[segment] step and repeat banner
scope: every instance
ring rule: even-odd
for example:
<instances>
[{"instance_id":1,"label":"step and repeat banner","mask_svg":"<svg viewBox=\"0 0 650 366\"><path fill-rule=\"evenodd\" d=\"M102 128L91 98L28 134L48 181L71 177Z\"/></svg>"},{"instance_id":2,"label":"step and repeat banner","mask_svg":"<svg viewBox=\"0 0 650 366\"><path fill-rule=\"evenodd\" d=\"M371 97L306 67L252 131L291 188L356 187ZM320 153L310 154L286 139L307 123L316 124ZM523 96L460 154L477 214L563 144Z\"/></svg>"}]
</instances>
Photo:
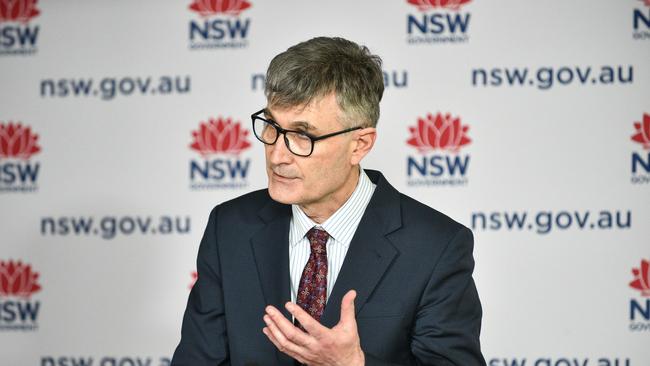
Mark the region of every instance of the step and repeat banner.
<instances>
[{"instance_id":1,"label":"step and repeat banner","mask_svg":"<svg viewBox=\"0 0 650 366\"><path fill-rule=\"evenodd\" d=\"M251 135L250 114L264 107L265 70L272 57L295 43L320 35L344 37L365 45L383 59L385 90L375 149L361 165L381 171L398 190L443 212L472 229L475 235L475 277L484 309L482 345L488 366L650 366L650 1L635 0L599 1L446 0L330 1L186 0L162 1L0 0L0 364L11 366L167 366L179 339L182 315L195 275L196 252L212 206L266 185L263 146Z\"/></svg>"}]
</instances>

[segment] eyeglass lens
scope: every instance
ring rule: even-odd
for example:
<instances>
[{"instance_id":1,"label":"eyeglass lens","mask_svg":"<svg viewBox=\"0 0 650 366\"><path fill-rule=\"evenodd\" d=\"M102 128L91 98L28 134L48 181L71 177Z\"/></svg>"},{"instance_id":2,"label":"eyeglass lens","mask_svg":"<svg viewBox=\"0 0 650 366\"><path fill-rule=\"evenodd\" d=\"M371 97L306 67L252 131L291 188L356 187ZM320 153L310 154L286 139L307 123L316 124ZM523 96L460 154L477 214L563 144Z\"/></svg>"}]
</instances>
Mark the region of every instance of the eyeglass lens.
<instances>
[{"instance_id":1,"label":"eyeglass lens","mask_svg":"<svg viewBox=\"0 0 650 366\"><path fill-rule=\"evenodd\" d=\"M286 131L284 134L288 149L293 153L299 155L308 155L312 149L312 141L308 136L292 131ZM263 142L267 144L272 144L277 141L279 133L278 129L273 125L260 118L254 118L254 131L256 136Z\"/></svg>"}]
</instances>

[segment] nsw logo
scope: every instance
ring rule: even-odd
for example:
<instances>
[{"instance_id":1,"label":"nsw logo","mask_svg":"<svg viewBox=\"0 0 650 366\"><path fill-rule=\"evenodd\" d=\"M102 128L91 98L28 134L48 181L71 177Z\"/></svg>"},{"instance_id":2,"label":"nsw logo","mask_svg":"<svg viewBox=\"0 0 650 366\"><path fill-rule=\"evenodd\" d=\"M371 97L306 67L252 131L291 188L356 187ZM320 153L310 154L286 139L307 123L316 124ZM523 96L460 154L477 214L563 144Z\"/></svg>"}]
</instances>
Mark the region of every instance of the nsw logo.
<instances>
[{"instance_id":1,"label":"nsw logo","mask_svg":"<svg viewBox=\"0 0 650 366\"><path fill-rule=\"evenodd\" d=\"M24 55L34 54L37 50L37 40L40 28L39 25L31 24L31 20L39 15L40 11L36 6L37 0L0 0L0 55L9 55L13 54Z\"/></svg>"},{"instance_id":2,"label":"nsw logo","mask_svg":"<svg viewBox=\"0 0 650 366\"><path fill-rule=\"evenodd\" d=\"M240 13L252 7L251 3L245 0L194 0L189 6L189 10L198 15L198 19L189 20L189 45L190 49L210 49L233 48L243 48L248 46L248 37L251 19L242 17Z\"/></svg>"},{"instance_id":3,"label":"nsw logo","mask_svg":"<svg viewBox=\"0 0 650 366\"><path fill-rule=\"evenodd\" d=\"M633 10L633 38L636 40L650 40L650 0L635 0L640 7ZM642 4L646 7L641 7Z\"/></svg>"},{"instance_id":4,"label":"nsw logo","mask_svg":"<svg viewBox=\"0 0 650 366\"><path fill-rule=\"evenodd\" d=\"M435 115L429 114L425 117L418 118L416 126L409 127L411 136L406 143L418 150L419 155L407 156L407 183L411 186L459 186L468 184L467 173L470 160L470 154L461 154L460 150L472 142L468 135L469 125L463 125L459 117L454 117L449 114L438 113Z\"/></svg>"},{"instance_id":5,"label":"nsw logo","mask_svg":"<svg viewBox=\"0 0 650 366\"><path fill-rule=\"evenodd\" d=\"M638 290L638 294L640 298L635 299L635 298L630 299L629 313L630 323L629 327L631 331L650 331L650 260L642 259L639 267L632 269L633 280L628 285L633 289Z\"/></svg>"},{"instance_id":6,"label":"nsw logo","mask_svg":"<svg viewBox=\"0 0 650 366\"><path fill-rule=\"evenodd\" d=\"M227 188L242 188L247 186L246 178L250 165L250 158L242 159L240 154L252 146L248 140L249 131L241 127L240 122L234 122L229 118L225 119L220 117L216 119L211 118L206 122L201 122L198 129L192 132L193 139L190 148L201 155L202 159L191 159L190 164L190 188L195 190L202 189Z\"/></svg>"},{"instance_id":7,"label":"nsw logo","mask_svg":"<svg viewBox=\"0 0 650 366\"><path fill-rule=\"evenodd\" d=\"M30 127L17 123L10 122L5 124L0 120L0 192L32 192L38 190L37 180L40 167L40 162L31 160L32 156L40 152L41 148L38 144L38 135L32 132Z\"/></svg>"},{"instance_id":8,"label":"nsw logo","mask_svg":"<svg viewBox=\"0 0 650 366\"><path fill-rule=\"evenodd\" d=\"M30 265L24 264L20 261L10 261L0 261L0 331L13 330L18 330L29 331L38 329L37 319L40 306L40 301L31 300L31 296L42 289L38 282L39 273L33 271Z\"/></svg>"},{"instance_id":9,"label":"nsw logo","mask_svg":"<svg viewBox=\"0 0 650 366\"><path fill-rule=\"evenodd\" d=\"M631 140L639 144L643 150L642 152L632 152L631 159L631 182L634 184L646 184L650 183L650 114L644 113L642 120L639 122L634 122L635 133L631 136Z\"/></svg>"},{"instance_id":10,"label":"nsw logo","mask_svg":"<svg viewBox=\"0 0 650 366\"><path fill-rule=\"evenodd\" d=\"M407 43L412 44L466 43L469 39L468 32L471 14L467 12L463 12L461 8L468 4L471 0L407 0L407 3L415 7L418 12L410 13L406 15Z\"/></svg>"}]
</instances>

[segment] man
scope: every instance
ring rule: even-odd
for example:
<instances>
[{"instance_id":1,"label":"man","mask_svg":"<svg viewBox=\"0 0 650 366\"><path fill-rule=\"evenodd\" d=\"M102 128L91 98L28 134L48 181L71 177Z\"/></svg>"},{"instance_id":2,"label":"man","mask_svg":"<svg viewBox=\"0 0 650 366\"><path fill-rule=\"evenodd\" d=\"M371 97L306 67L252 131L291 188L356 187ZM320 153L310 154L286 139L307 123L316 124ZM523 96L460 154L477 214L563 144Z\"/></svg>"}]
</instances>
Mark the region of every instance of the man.
<instances>
[{"instance_id":1,"label":"man","mask_svg":"<svg viewBox=\"0 0 650 366\"><path fill-rule=\"evenodd\" d=\"M379 172L361 170L359 164L374 145L383 87L381 60L364 48L342 38L318 38L295 45L273 59L267 72L266 87L267 107L252 115L254 134L265 146L268 187L214 207L198 252L198 279L191 292L183 321L182 336L171 365L292 365L296 362L312 365L485 365L479 346L481 307L471 274L473 270L473 239L470 230L440 213L396 191Z\"/></svg>"}]
</instances>

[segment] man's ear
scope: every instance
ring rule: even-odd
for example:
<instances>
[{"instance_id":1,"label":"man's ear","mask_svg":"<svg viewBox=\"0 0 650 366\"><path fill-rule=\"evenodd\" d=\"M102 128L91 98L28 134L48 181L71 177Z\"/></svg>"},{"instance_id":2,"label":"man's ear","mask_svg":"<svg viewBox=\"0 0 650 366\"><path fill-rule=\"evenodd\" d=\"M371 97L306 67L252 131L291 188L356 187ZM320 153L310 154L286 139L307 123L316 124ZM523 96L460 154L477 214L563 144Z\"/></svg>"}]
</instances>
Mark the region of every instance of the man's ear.
<instances>
[{"instance_id":1,"label":"man's ear","mask_svg":"<svg viewBox=\"0 0 650 366\"><path fill-rule=\"evenodd\" d=\"M372 127L368 127L360 130L354 131L356 137L353 143L351 161L350 161L352 165L358 165L363 158L368 154L374 145L377 137L376 128Z\"/></svg>"}]
</instances>

